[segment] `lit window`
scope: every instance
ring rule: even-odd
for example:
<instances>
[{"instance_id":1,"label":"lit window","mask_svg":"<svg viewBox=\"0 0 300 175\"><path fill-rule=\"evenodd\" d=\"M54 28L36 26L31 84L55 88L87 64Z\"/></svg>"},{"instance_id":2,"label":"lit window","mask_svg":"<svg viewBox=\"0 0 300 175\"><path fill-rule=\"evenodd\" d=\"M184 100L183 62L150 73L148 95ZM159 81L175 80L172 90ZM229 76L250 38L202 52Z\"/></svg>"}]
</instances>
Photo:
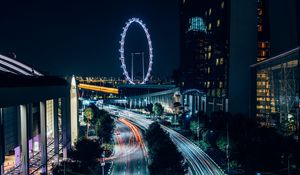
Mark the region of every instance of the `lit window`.
<instances>
[{"instance_id":1,"label":"lit window","mask_svg":"<svg viewBox=\"0 0 300 175\"><path fill-rule=\"evenodd\" d=\"M207 88L210 88L210 81L207 81Z\"/></svg>"},{"instance_id":2,"label":"lit window","mask_svg":"<svg viewBox=\"0 0 300 175\"><path fill-rule=\"evenodd\" d=\"M219 59L217 57L216 61L216 65L219 65Z\"/></svg>"},{"instance_id":3,"label":"lit window","mask_svg":"<svg viewBox=\"0 0 300 175\"><path fill-rule=\"evenodd\" d=\"M211 51L211 47L212 48L210 44L208 47L208 51Z\"/></svg>"},{"instance_id":4,"label":"lit window","mask_svg":"<svg viewBox=\"0 0 300 175\"><path fill-rule=\"evenodd\" d=\"M211 57L211 52L208 52L208 59L212 58Z\"/></svg>"},{"instance_id":5,"label":"lit window","mask_svg":"<svg viewBox=\"0 0 300 175\"><path fill-rule=\"evenodd\" d=\"M224 64L224 58L220 58L220 65Z\"/></svg>"},{"instance_id":6,"label":"lit window","mask_svg":"<svg viewBox=\"0 0 300 175\"><path fill-rule=\"evenodd\" d=\"M207 70L208 74L210 74L210 68L209 66Z\"/></svg>"},{"instance_id":7,"label":"lit window","mask_svg":"<svg viewBox=\"0 0 300 175\"><path fill-rule=\"evenodd\" d=\"M210 24L209 22L208 29L209 30L211 30L212 26L211 22Z\"/></svg>"},{"instance_id":8,"label":"lit window","mask_svg":"<svg viewBox=\"0 0 300 175\"><path fill-rule=\"evenodd\" d=\"M225 4L223 0L221 3L221 8L223 9Z\"/></svg>"},{"instance_id":9,"label":"lit window","mask_svg":"<svg viewBox=\"0 0 300 175\"><path fill-rule=\"evenodd\" d=\"M266 59L265 57L261 57L257 58L258 63L259 62L262 61Z\"/></svg>"},{"instance_id":10,"label":"lit window","mask_svg":"<svg viewBox=\"0 0 300 175\"><path fill-rule=\"evenodd\" d=\"M262 25L257 25L257 28L258 32L262 32Z\"/></svg>"},{"instance_id":11,"label":"lit window","mask_svg":"<svg viewBox=\"0 0 300 175\"><path fill-rule=\"evenodd\" d=\"M261 16L262 14L263 13L261 8L259 8L258 11L258 15Z\"/></svg>"},{"instance_id":12,"label":"lit window","mask_svg":"<svg viewBox=\"0 0 300 175\"><path fill-rule=\"evenodd\" d=\"M265 57L267 54L265 50L259 50L258 56L259 55L261 57Z\"/></svg>"},{"instance_id":13,"label":"lit window","mask_svg":"<svg viewBox=\"0 0 300 175\"><path fill-rule=\"evenodd\" d=\"M259 42L258 46L259 44L259 48L266 48L267 46L266 42Z\"/></svg>"},{"instance_id":14,"label":"lit window","mask_svg":"<svg viewBox=\"0 0 300 175\"><path fill-rule=\"evenodd\" d=\"M220 21L221 22L219 18L217 21L217 27L221 26L220 25Z\"/></svg>"},{"instance_id":15,"label":"lit window","mask_svg":"<svg viewBox=\"0 0 300 175\"><path fill-rule=\"evenodd\" d=\"M223 82L221 80L219 83L219 88L223 88Z\"/></svg>"},{"instance_id":16,"label":"lit window","mask_svg":"<svg viewBox=\"0 0 300 175\"><path fill-rule=\"evenodd\" d=\"M209 7L209 11L208 15L211 15L212 11L211 7L210 9Z\"/></svg>"}]
</instances>

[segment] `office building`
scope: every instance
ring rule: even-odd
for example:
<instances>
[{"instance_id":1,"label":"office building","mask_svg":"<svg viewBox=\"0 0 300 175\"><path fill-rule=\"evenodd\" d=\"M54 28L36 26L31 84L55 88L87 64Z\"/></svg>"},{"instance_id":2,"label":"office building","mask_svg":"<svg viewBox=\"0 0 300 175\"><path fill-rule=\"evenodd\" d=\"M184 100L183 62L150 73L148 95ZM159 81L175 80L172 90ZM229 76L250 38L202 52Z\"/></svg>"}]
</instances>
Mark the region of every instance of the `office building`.
<instances>
[{"instance_id":1,"label":"office building","mask_svg":"<svg viewBox=\"0 0 300 175\"><path fill-rule=\"evenodd\" d=\"M67 151L76 140L78 131L77 106L77 91L74 77L66 79L62 78L45 76L36 70L24 64L0 54L0 80L0 97L1 95L0 104L0 156L1 174L35 174L39 173L44 174L48 174L48 168L50 168L64 158L67 158Z\"/></svg>"}]
</instances>

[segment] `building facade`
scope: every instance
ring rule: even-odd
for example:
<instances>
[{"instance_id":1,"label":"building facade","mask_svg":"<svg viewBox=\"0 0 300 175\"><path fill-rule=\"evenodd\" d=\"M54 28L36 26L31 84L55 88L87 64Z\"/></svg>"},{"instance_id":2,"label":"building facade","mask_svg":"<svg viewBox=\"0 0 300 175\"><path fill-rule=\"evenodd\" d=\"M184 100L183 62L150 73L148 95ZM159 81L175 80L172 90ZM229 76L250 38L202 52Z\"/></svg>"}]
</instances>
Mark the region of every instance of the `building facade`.
<instances>
[{"instance_id":1,"label":"building facade","mask_svg":"<svg viewBox=\"0 0 300 175\"><path fill-rule=\"evenodd\" d=\"M251 67L257 77L252 81L256 83L256 98L253 107L254 114L262 126L275 127L280 130L283 135L294 135L299 137L299 133L295 132L295 131L299 130L299 49L299 29L300 17L296 15L299 14L299 2L295 0L288 0L283 3L267 0L260 0L258 3L258 22L257 26L258 38L258 52L257 63L252 65ZM280 13L283 9L289 9L284 13Z\"/></svg>"},{"instance_id":2,"label":"building facade","mask_svg":"<svg viewBox=\"0 0 300 175\"><path fill-rule=\"evenodd\" d=\"M207 7L205 11L205 19L207 26L207 44L205 48L205 57L207 69L206 70L206 82L204 82L205 87L207 94L207 109L208 113L221 110L222 111L228 111L228 92L229 58L229 47L230 25L229 21L230 17L230 0L215 0L207 2Z\"/></svg>"},{"instance_id":3,"label":"building facade","mask_svg":"<svg viewBox=\"0 0 300 175\"><path fill-rule=\"evenodd\" d=\"M1 97L0 102L0 156L1 174L35 174L39 173L44 174L48 174L48 168L50 168L64 158L67 158L67 152L77 138L77 125L78 121L77 114L77 94L74 88L71 91L71 78L67 79L44 76L31 68L15 60L9 59L0 55L1 62L0 67L1 68L0 75L0 93Z\"/></svg>"},{"instance_id":4,"label":"building facade","mask_svg":"<svg viewBox=\"0 0 300 175\"><path fill-rule=\"evenodd\" d=\"M180 54L180 81L179 86L187 88L195 88L204 89L204 83L206 80L207 68L205 58L205 50L207 43L206 38L207 32L207 28L206 24L204 20L204 8L199 1L190 0L188 1L180 1L180 43L181 47Z\"/></svg>"},{"instance_id":5,"label":"building facade","mask_svg":"<svg viewBox=\"0 0 300 175\"><path fill-rule=\"evenodd\" d=\"M205 112L210 113L218 111L222 111L236 113L242 113L248 116L250 109L249 90L250 92L250 72L249 65L255 63L257 48L256 16L257 10L256 3L252 2L245 3L232 0L213 0L204 2L193 0L182 0L181 4L181 43L181 83L178 83L184 88L195 88L200 90L206 94L205 98L206 104ZM205 28L205 32L199 30L195 33L188 30L192 24L188 22L196 18L202 18ZM243 104L242 108L239 104Z\"/></svg>"},{"instance_id":6,"label":"building facade","mask_svg":"<svg viewBox=\"0 0 300 175\"><path fill-rule=\"evenodd\" d=\"M256 109L256 116L260 123L266 125L270 125L270 115L273 110L274 112L274 99L272 96L270 89L271 79L265 72L261 71L256 74L256 102L257 100ZM268 0L258 0L257 3L257 40L258 38L257 47L257 62L261 62L268 59L270 55L270 44L271 46L270 39L269 19Z\"/></svg>"}]
</instances>

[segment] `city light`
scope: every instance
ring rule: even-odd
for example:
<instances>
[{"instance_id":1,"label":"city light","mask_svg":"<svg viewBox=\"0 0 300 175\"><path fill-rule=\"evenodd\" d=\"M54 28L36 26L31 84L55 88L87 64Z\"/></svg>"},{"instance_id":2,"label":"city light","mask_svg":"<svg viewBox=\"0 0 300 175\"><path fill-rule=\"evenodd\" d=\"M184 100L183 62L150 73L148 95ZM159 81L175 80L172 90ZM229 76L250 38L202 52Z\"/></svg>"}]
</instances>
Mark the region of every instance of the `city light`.
<instances>
[{"instance_id":1,"label":"city light","mask_svg":"<svg viewBox=\"0 0 300 175\"><path fill-rule=\"evenodd\" d=\"M79 84L78 87L84 89L96 91L107 93L115 94L119 94L118 89L114 88L110 88L102 86L98 86L85 84Z\"/></svg>"}]
</instances>

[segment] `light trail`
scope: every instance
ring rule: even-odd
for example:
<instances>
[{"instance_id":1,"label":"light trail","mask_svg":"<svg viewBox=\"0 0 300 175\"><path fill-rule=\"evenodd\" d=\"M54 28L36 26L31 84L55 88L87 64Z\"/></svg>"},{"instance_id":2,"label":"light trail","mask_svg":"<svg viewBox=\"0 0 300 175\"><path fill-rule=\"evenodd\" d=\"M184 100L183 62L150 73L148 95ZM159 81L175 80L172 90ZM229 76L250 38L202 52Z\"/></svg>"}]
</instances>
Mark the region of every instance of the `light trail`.
<instances>
[{"instance_id":1,"label":"light trail","mask_svg":"<svg viewBox=\"0 0 300 175\"><path fill-rule=\"evenodd\" d=\"M164 130L169 133L171 139L178 148L182 153L182 154L188 163L189 167L189 174L198 175L226 175L223 171L205 152L192 142L182 135L171 129L161 125ZM145 118L145 116L128 110L120 109L115 106L110 105L108 106L105 105L104 108L108 111L113 113L117 110L119 114L119 116L122 116L142 129L146 130L153 121Z\"/></svg>"},{"instance_id":2,"label":"light trail","mask_svg":"<svg viewBox=\"0 0 300 175\"><path fill-rule=\"evenodd\" d=\"M129 121L123 118L119 118L118 120L123 123L131 129L134 134L136 141L142 149L145 157L147 157L147 152L146 147L140 134L140 132L139 132L137 127L129 122Z\"/></svg>"},{"instance_id":3,"label":"light trail","mask_svg":"<svg viewBox=\"0 0 300 175\"><path fill-rule=\"evenodd\" d=\"M149 174L147 169L146 148L139 130L136 126L132 124L127 120L123 118L119 118L115 120L116 126L114 138L115 142L114 152L113 156L105 159L106 162L113 162L112 174L117 175L124 175L141 174L145 175Z\"/></svg>"}]
</instances>

